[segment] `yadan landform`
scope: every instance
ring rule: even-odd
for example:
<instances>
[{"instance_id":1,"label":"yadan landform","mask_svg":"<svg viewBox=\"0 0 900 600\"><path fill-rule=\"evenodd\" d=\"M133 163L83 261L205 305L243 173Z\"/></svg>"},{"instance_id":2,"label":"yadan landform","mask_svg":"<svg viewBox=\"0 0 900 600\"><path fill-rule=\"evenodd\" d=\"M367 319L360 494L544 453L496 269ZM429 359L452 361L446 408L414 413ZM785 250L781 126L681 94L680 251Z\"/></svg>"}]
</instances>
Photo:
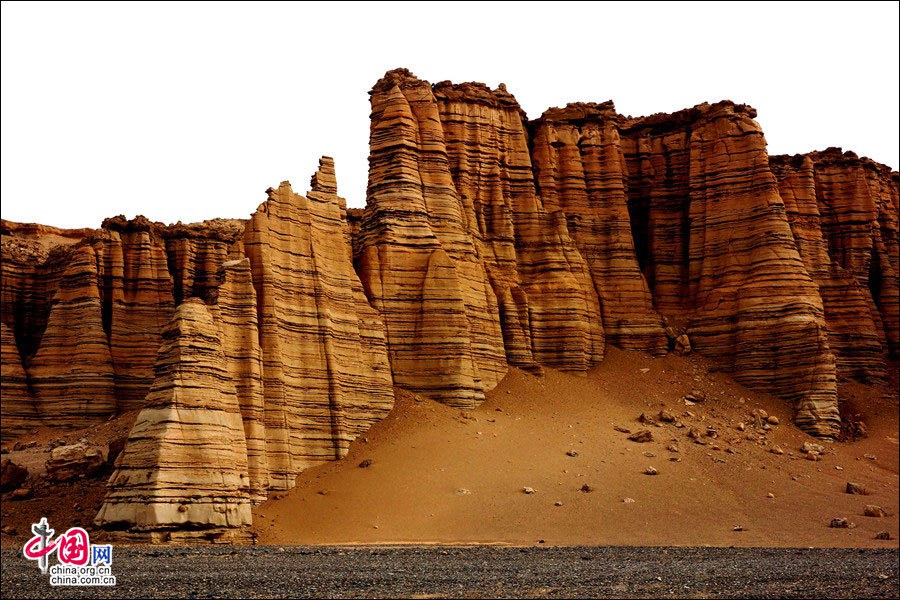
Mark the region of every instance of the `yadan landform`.
<instances>
[{"instance_id":1,"label":"yadan landform","mask_svg":"<svg viewBox=\"0 0 900 600\"><path fill-rule=\"evenodd\" d=\"M134 413L130 433L115 457L82 444L60 445L44 456L48 476L63 481L115 458L99 511L84 515L97 526L151 539L240 539L254 519L253 506L291 488L303 470L344 457L352 442L389 414L398 393L411 393L463 411L476 409L509 371L586 373L616 347L657 356L695 351L744 386L782 398L787 424L820 438L838 438L843 430L839 382L884 383L899 352L898 173L876 162L836 148L794 156L770 156L753 107L726 101L640 118L619 115L612 103L573 103L530 121L504 85L429 83L400 68L385 74L372 88L367 207L349 210L338 192L333 161L324 156L304 196L282 181L248 219L165 225L143 218L108 217L97 230L71 230L2 221L2 438L5 446L40 426L65 431L103 425L118 415ZM3 486L13 490L26 476L4 455Z\"/></svg>"}]
</instances>

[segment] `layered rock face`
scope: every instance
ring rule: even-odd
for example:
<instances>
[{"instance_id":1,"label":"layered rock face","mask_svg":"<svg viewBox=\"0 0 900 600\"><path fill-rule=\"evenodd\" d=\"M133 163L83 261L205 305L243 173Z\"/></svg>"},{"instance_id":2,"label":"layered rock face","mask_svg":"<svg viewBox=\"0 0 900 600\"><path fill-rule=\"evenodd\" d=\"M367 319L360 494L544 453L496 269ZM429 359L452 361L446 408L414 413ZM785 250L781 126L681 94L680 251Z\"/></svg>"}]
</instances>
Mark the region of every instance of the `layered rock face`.
<instances>
[{"instance_id":1,"label":"layered rock face","mask_svg":"<svg viewBox=\"0 0 900 600\"><path fill-rule=\"evenodd\" d=\"M367 302L350 257L344 202L337 196L332 159L324 159L307 198L294 193L288 182L268 191L270 197L253 215L244 233L244 247L250 263L257 304L265 402L266 445L271 488L288 489L299 472L319 462L340 458L346 453L350 440L386 415L393 404L392 378L385 347L384 328L377 314Z\"/></svg>"},{"instance_id":2,"label":"layered rock face","mask_svg":"<svg viewBox=\"0 0 900 600\"><path fill-rule=\"evenodd\" d=\"M0 404L0 420L3 424L2 431L2 441L13 438L30 430L39 422L34 400L28 386L27 377L12 330L4 323L0 323L0 370L0 396L2 400Z\"/></svg>"},{"instance_id":3,"label":"layered rock face","mask_svg":"<svg viewBox=\"0 0 900 600\"><path fill-rule=\"evenodd\" d=\"M238 397L230 377L218 327L203 302L198 299L190 299L179 306L172 321L162 332L163 342L156 362L154 382L132 429L125 447L116 460L116 469L109 481L109 491L95 521L99 525L127 525L134 529L237 527L251 523L246 439Z\"/></svg>"},{"instance_id":4,"label":"layered rock face","mask_svg":"<svg viewBox=\"0 0 900 600\"><path fill-rule=\"evenodd\" d=\"M652 295L638 263L632 235L627 190L627 167L618 129L619 118L611 101L603 104L574 104L562 109L550 109L532 124L534 168L540 196L545 207L564 211L571 234L590 267L592 281L601 303L604 331L608 340L621 347L645 350L656 353L664 352L667 344L660 317L654 308Z\"/></svg>"},{"instance_id":5,"label":"layered rock face","mask_svg":"<svg viewBox=\"0 0 900 600\"><path fill-rule=\"evenodd\" d=\"M876 307L871 291L865 284L869 276L860 281L829 254L828 246L823 235L822 214L817 198L814 156L807 155L770 157L770 164L778 179L781 197L784 201L795 242L808 271L818 286L823 303L828 329L829 344L835 355L840 376L866 381L879 381L885 376L886 331L883 325L884 319Z\"/></svg>"},{"instance_id":6,"label":"layered rock face","mask_svg":"<svg viewBox=\"0 0 900 600\"><path fill-rule=\"evenodd\" d=\"M840 287L831 293L839 315L834 329L842 328L846 340L844 353L851 364L850 375L858 377L868 371L878 369L874 337L886 348L892 357L898 356L898 322L900 310L898 303L898 275L900 268L898 241L898 194L897 173L871 160L837 148L830 148L822 152L813 152L806 155L772 157L772 163L785 196L813 197L819 216L819 225L829 261L842 276L852 276L860 286L855 288L867 305L871 326L864 310L844 308L849 299L840 295Z\"/></svg>"},{"instance_id":7,"label":"layered rock face","mask_svg":"<svg viewBox=\"0 0 900 600\"><path fill-rule=\"evenodd\" d=\"M266 442L265 399L263 385L263 371L262 352L259 339L256 297L249 260L245 258L223 263L217 276L220 284L213 291L214 303L210 307L220 327L220 336L228 370L238 398L246 441L250 498L255 503L265 500L269 486L268 454Z\"/></svg>"},{"instance_id":8,"label":"layered rock face","mask_svg":"<svg viewBox=\"0 0 900 600\"><path fill-rule=\"evenodd\" d=\"M104 330L96 252L90 245L82 245L72 251L49 312L49 316L39 349L27 364L28 375L35 397L38 414L43 421L62 426L82 426L104 419L116 411L115 375L109 343Z\"/></svg>"},{"instance_id":9,"label":"layered rock face","mask_svg":"<svg viewBox=\"0 0 900 600\"><path fill-rule=\"evenodd\" d=\"M370 176L366 211L350 214L355 263L369 299L384 317L395 382L459 407L476 403L507 364L583 370L601 359L604 341L658 353L666 348L665 320L684 325L693 347L726 363L743 382L773 391L795 402L798 425L812 432L830 436L838 430L835 357L830 347L820 280L832 281L827 314L841 315L840 303L859 308L860 297L836 299L841 284L815 254L814 225L805 236L814 246L798 246L795 235L801 225L793 197L785 209L753 108L728 102L699 106L676 113L635 119L618 116L611 102L552 108L526 128L520 108L504 87L493 91L481 84L426 84L404 69L388 72L372 89ZM833 328L838 357L848 376L878 378L885 363L872 338L844 333L846 316L835 316ZM487 343L499 324L503 346ZM878 290L888 306L893 292ZM490 282L487 295L478 282Z\"/></svg>"},{"instance_id":10,"label":"layered rock face","mask_svg":"<svg viewBox=\"0 0 900 600\"><path fill-rule=\"evenodd\" d=\"M476 406L512 365L539 373L543 366L581 373L602 359L606 343L658 354L674 347L715 357L743 382L778 394L795 403L797 424L810 433L832 437L839 429L835 377L877 382L885 376L886 358L900 353L898 177L883 165L834 149L791 157L768 157L754 109L728 101L638 119L619 115L611 102L570 104L529 123L511 93L476 83L432 85L403 69L388 72L371 90L370 167L366 209L349 209L338 195L333 160L323 157L306 198L283 182L247 221L223 219L167 226L143 219L108 218L98 230L72 230L2 221L2 432L5 441L38 424L83 426L136 407L143 410L120 458L98 523L143 529L240 527L250 521L249 505L291 486L302 469L344 456L350 441L391 410L394 383L462 409Z\"/></svg>"},{"instance_id":11,"label":"layered rock face","mask_svg":"<svg viewBox=\"0 0 900 600\"><path fill-rule=\"evenodd\" d=\"M171 318L174 308L171 276L168 271L166 253L151 223L142 217L127 222L123 217L105 220L101 231L90 240L97 255L103 308L104 329L108 336L110 354L115 374L115 394L119 410L133 410L141 407L153 380L153 367L160 344L160 332Z\"/></svg>"},{"instance_id":12,"label":"layered rock face","mask_svg":"<svg viewBox=\"0 0 900 600\"><path fill-rule=\"evenodd\" d=\"M242 526L250 518L242 504L265 500L269 491L292 488L296 475L313 464L342 457L355 437L386 415L393 404L393 385L382 319L367 301L351 259L351 238L345 203L338 195L332 159L323 158L307 198L294 193L286 181L248 221L221 220L166 227L140 217L107 219L101 228L64 235L4 222L3 431L4 440L38 424L82 426L134 408L145 408L120 460L120 469L110 483L110 499L98 520L107 526L128 523L137 530L184 526ZM218 483L207 475L223 462L239 471L239 495L230 475ZM177 445L198 446L196 454L178 454ZM233 442L237 444L228 457L219 451ZM183 499L189 496L202 506L188 508ZM51 236L56 244L50 251L41 243ZM178 404L185 397L190 411ZM207 436L215 442L204 448Z\"/></svg>"},{"instance_id":13,"label":"layered rock face","mask_svg":"<svg viewBox=\"0 0 900 600\"><path fill-rule=\"evenodd\" d=\"M764 139L752 108L726 101L711 105L704 104L675 114L620 120L619 129L629 178L628 191L637 249L658 309L686 321L693 348L724 361L742 382L772 391L794 402L796 424L809 431L833 436L839 428L834 359L829 348L821 298L797 250L775 179L769 168Z\"/></svg>"},{"instance_id":14,"label":"layered rock face","mask_svg":"<svg viewBox=\"0 0 900 600\"><path fill-rule=\"evenodd\" d=\"M434 86L448 152L450 171L498 302L507 358L510 364L526 368L544 365L568 371L583 371L602 359L605 341L597 297L592 288L588 268L565 227L565 214L545 211L536 194L524 112L502 84L494 91L479 83L454 84L442 82Z\"/></svg>"},{"instance_id":15,"label":"layered rock face","mask_svg":"<svg viewBox=\"0 0 900 600\"><path fill-rule=\"evenodd\" d=\"M245 225L244 220L214 219L200 223L189 225L177 224L166 228L161 234L164 238L169 270L173 277L175 303L178 304L187 298L198 297L211 304L219 283L219 271L224 262L243 258L242 238Z\"/></svg>"},{"instance_id":16,"label":"layered rock face","mask_svg":"<svg viewBox=\"0 0 900 600\"><path fill-rule=\"evenodd\" d=\"M195 295L208 300L214 296L219 268L230 257L241 256L243 221L217 220L198 224L165 226L140 217L128 221L122 216L106 219L98 230L65 230L37 225L2 222L2 322L13 335L28 384L34 391L37 419L48 418L48 424L82 426L117 412L140 408L153 380L153 365L161 339L160 332L171 317L177 302ZM79 383L85 378L104 378L111 367L113 372L112 402L107 389L95 396L96 384L86 387ZM8 437L11 426L4 420L3 435ZM84 396L82 401L72 403L71 396ZM79 402L91 402L83 411Z\"/></svg>"},{"instance_id":17,"label":"layered rock face","mask_svg":"<svg viewBox=\"0 0 900 600\"><path fill-rule=\"evenodd\" d=\"M535 194L522 111L508 93L479 86L428 85L405 70L391 71L372 90L371 152L367 210L360 216L355 247L357 269L370 301L384 319L395 382L455 406L472 407L501 379L508 363L530 369L543 364L570 370L582 370L602 359L603 341L599 307L586 267L566 229L562 215L547 215L541 208Z\"/></svg>"}]
</instances>

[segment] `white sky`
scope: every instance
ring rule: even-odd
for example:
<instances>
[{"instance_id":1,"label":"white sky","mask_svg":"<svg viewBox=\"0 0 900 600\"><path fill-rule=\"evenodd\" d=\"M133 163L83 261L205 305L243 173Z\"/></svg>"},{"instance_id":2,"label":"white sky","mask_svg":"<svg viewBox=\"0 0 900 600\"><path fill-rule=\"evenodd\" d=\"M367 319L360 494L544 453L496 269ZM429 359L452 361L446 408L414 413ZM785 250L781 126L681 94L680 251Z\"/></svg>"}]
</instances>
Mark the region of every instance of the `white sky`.
<instances>
[{"instance_id":1,"label":"white sky","mask_svg":"<svg viewBox=\"0 0 900 600\"><path fill-rule=\"evenodd\" d=\"M94 4L2 2L2 218L67 227L97 227L105 216L143 214L153 220L190 222L214 217L247 217L265 197L264 190L287 178L303 194L320 155L335 156L340 194L353 206L364 206L369 133L368 89L386 70L404 65L425 80L505 82L531 118L566 102L614 100L620 113L638 116L726 98L756 106L772 155L841 146L898 168L898 156L898 3L692 3L655 5L622 3L416 3L344 5L317 3Z\"/></svg>"}]
</instances>

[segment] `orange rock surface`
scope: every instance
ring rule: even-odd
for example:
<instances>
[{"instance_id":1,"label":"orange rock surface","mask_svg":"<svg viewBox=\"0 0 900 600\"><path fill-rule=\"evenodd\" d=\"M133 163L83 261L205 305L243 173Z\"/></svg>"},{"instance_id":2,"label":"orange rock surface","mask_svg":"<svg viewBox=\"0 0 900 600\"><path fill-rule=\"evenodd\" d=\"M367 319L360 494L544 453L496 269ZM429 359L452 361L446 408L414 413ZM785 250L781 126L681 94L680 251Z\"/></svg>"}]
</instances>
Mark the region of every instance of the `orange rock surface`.
<instances>
[{"instance_id":1,"label":"orange rock surface","mask_svg":"<svg viewBox=\"0 0 900 600\"><path fill-rule=\"evenodd\" d=\"M829 348L821 297L796 247L775 177L769 168L764 139L753 108L724 101L714 105L704 104L672 114L620 120L620 130L629 178L629 196L637 249L658 309L687 323L692 348L724 362L741 382L774 392L794 403L796 424L819 435L835 435L839 429L834 358Z\"/></svg>"},{"instance_id":2,"label":"orange rock surface","mask_svg":"<svg viewBox=\"0 0 900 600\"><path fill-rule=\"evenodd\" d=\"M12 330L4 323L0 323L0 370L0 396L2 400L0 404L0 420L3 424L1 432L3 441L13 438L32 429L39 421L33 397L29 391L27 377L16 343Z\"/></svg>"},{"instance_id":3,"label":"orange rock surface","mask_svg":"<svg viewBox=\"0 0 900 600\"><path fill-rule=\"evenodd\" d=\"M831 262L856 279L861 287L875 329L852 327L853 332L866 338L876 335L894 358L900 351L900 265L900 243L898 239L898 174L868 158L860 158L852 152L843 152L838 148L830 148L824 151L790 157L773 157L773 163L781 165L781 184L788 195L802 187L795 183L801 172L806 175L805 186L809 195L808 169L811 165L814 183L814 196L820 216L821 230ZM872 341L854 339L846 345L871 345ZM857 367L853 376L860 375ZM812 164L807 166L804 157Z\"/></svg>"},{"instance_id":4,"label":"orange rock surface","mask_svg":"<svg viewBox=\"0 0 900 600\"><path fill-rule=\"evenodd\" d=\"M123 449L116 461L116 468L108 483L108 494L95 520L98 525L128 526L137 530L176 528L240 527L251 523L247 447L237 393L229 375L217 325L203 302L198 299L191 299L179 305L172 322L161 332L164 340L156 362L154 382Z\"/></svg>"},{"instance_id":5,"label":"orange rock surface","mask_svg":"<svg viewBox=\"0 0 900 600\"><path fill-rule=\"evenodd\" d=\"M332 160L324 158L307 198L294 193L288 181L269 191L269 197L251 217L244 234L244 248L250 262L259 318L259 337L262 355L268 464L271 489L289 489L298 473L312 465L344 456L350 440L386 415L394 401L382 323L364 296L352 263L347 239L344 202L337 196Z\"/></svg>"},{"instance_id":6,"label":"orange rock surface","mask_svg":"<svg viewBox=\"0 0 900 600\"><path fill-rule=\"evenodd\" d=\"M266 499L269 486L268 459L266 440L266 409L263 385L263 371L262 352L259 342L257 307L249 258L222 263L218 275L219 285L215 288L214 297L215 302L210 308L218 322L226 365L236 392L241 413L246 441L250 498L254 503Z\"/></svg>"},{"instance_id":7,"label":"orange rock surface","mask_svg":"<svg viewBox=\"0 0 900 600\"><path fill-rule=\"evenodd\" d=\"M818 286L825 311L829 345L835 355L839 376L865 381L881 381L885 376L885 334L880 313L876 311L871 291L830 256L822 228L822 212L817 202L814 161L810 156L800 155L794 157L770 157L770 164L779 182L780 193L784 202L795 241L808 271Z\"/></svg>"},{"instance_id":8,"label":"orange rock surface","mask_svg":"<svg viewBox=\"0 0 900 600\"><path fill-rule=\"evenodd\" d=\"M122 457L99 522L148 529L191 526L240 527L249 523L249 505L292 487L299 472L345 455L350 443L392 409L394 384L457 408L474 409L513 366L539 373L544 366L582 374L603 359L607 344L654 353L698 351L732 371L737 380L792 402L796 424L809 433L834 437L840 429L836 377L879 383L886 376L886 358L900 353L900 249L897 172L838 148L791 157L769 157L754 108L726 101L636 119L619 115L612 103L577 103L549 110L531 123L504 85L428 83L401 68L386 73L372 88L367 207L349 210L338 192L333 160L323 157L305 197L283 182L248 220L222 219L168 226L142 218L107 218L97 230L68 230L1 221L2 435L5 442L34 425L86 426L127 410L145 409ZM190 486L201 486L197 502L184 500ZM225 479L209 479L216 468L227 468ZM187 439L190 451L176 450L177 439Z\"/></svg>"},{"instance_id":9,"label":"orange rock surface","mask_svg":"<svg viewBox=\"0 0 900 600\"><path fill-rule=\"evenodd\" d=\"M599 305L586 266L566 228L564 215L544 213L536 196L528 147L528 136L520 107L504 89L491 90L480 84L451 85L448 81L432 87L405 70L389 71L372 91L371 155L367 209L360 217L354 246L357 268L369 299L384 317L395 382L457 407L473 407L503 376L507 364L533 369L543 365L581 372L601 359L604 344Z\"/></svg>"},{"instance_id":10,"label":"orange rock surface","mask_svg":"<svg viewBox=\"0 0 900 600\"><path fill-rule=\"evenodd\" d=\"M48 320L38 351L27 363L27 370L38 414L44 422L62 426L84 426L93 422L101 421L116 411L115 376L109 342L104 331L96 253L90 245L83 245L72 250L49 312Z\"/></svg>"},{"instance_id":11,"label":"orange rock surface","mask_svg":"<svg viewBox=\"0 0 900 600\"><path fill-rule=\"evenodd\" d=\"M563 109L550 109L532 124L534 166L540 195L545 207L563 211L578 248L590 266L592 282L601 303L604 331L608 340L621 347L660 353L665 351L667 345L660 316L654 309L653 298L639 266L633 240L627 191L627 167L618 130L618 116L611 102L601 104L571 104Z\"/></svg>"}]
</instances>

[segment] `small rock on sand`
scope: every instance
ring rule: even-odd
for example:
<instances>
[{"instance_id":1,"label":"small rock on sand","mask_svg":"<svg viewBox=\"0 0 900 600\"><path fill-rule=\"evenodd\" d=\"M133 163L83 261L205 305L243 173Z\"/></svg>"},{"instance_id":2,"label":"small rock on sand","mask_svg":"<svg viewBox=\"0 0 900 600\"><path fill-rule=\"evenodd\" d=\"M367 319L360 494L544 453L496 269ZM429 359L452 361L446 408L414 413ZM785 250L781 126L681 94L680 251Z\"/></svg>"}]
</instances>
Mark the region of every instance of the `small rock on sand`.
<instances>
[{"instance_id":1,"label":"small rock on sand","mask_svg":"<svg viewBox=\"0 0 900 600\"><path fill-rule=\"evenodd\" d=\"M661 410L658 415L658 419L663 422L669 423L673 423L677 421L677 416L671 412L667 410Z\"/></svg>"},{"instance_id":2,"label":"small rock on sand","mask_svg":"<svg viewBox=\"0 0 900 600\"><path fill-rule=\"evenodd\" d=\"M629 440L639 443L644 443L652 441L653 437L652 433L648 430L641 430L636 432L628 437Z\"/></svg>"},{"instance_id":3,"label":"small rock on sand","mask_svg":"<svg viewBox=\"0 0 900 600\"><path fill-rule=\"evenodd\" d=\"M778 455L783 455L784 451L780 446L776 445L777 446L773 446L770 450L771 453Z\"/></svg>"},{"instance_id":4,"label":"small rock on sand","mask_svg":"<svg viewBox=\"0 0 900 600\"><path fill-rule=\"evenodd\" d=\"M649 466L644 470L644 474L649 475L657 475L658 473L657 469L651 466Z\"/></svg>"},{"instance_id":5,"label":"small rock on sand","mask_svg":"<svg viewBox=\"0 0 900 600\"><path fill-rule=\"evenodd\" d=\"M849 521L845 518L839 518L835 517L837 518L832 518L830 522L829 527L834 528L851 528L855 525Z\"/></svg>"},{"instance_id":6,"label":"small rock on sand","mask_svg":"<svg viewBox=\"0 0 900 600\"><path fill-rule=\"evenodd\" d=\"M888 516L886 511L880 506L876 505L866 505L864 509L864 515L868 517L884 517Z\"/></svg>"},{"instance_id":7,"label":"small rock on sand","mask_svg":"<svg viewBox=\"0 0 900 600\"><path fill-rule=\"evenodd\" d=\"M893 537L890 532L886 531L881 531L875 535L875 539L882 540L891 540L894 538Z\"/></svg>"},{"instance_id":8,"label":"small rock on sand","mask_svg":"<svg viewBox=\"0 0 900 600\"><path fill-rule=\"evenodd\" d=\"M629 504L630 503L635 503L635 501L633 498L627 497L623 499L623 503Z\"/></svg>"},{"instance_id":9,"label":"small rock on sand","mask_svg":"<svg viewBox=\"0 0 900 600\"><path fill-rule=\"evenodd\" d=\"M23 500L31 498L33 494L33 490L28 487L22 487L15 490L10 494L9 499L14 501Z\"/></svg>"},{"instance_id":10,"label":"small rock on sand","mask_svg":"<svg viewBox=\"0 0 900 600\"><path fill-rule=\"evenodd\" d=\"M535 490L533 488L526 486L522 488L523 493L528 494L534 494L535 492Z\"/></svg>"},{"instance_id":11,"label":"small rock on sand","mask_svg":"<svg viewBox=\"0 0 900 600\"><path fill-rule=\"evenodd\" d=\"M815 452L820 454L825 452L825 448L821 444L806 442L804 442L801 447L800 450L805 453Z\"/></svg>"},{"instance_id":12,"label":"small rock on sand","mask_svg":"<svg viewBox=\"0 0 900 600\"><path fill-rule=\"evenodd\" d=\"M868 490L863 484L852 482L847 482L846 487L846 493L848 494L865 495L869 494Z\"/></svg>"}]
</instances>

